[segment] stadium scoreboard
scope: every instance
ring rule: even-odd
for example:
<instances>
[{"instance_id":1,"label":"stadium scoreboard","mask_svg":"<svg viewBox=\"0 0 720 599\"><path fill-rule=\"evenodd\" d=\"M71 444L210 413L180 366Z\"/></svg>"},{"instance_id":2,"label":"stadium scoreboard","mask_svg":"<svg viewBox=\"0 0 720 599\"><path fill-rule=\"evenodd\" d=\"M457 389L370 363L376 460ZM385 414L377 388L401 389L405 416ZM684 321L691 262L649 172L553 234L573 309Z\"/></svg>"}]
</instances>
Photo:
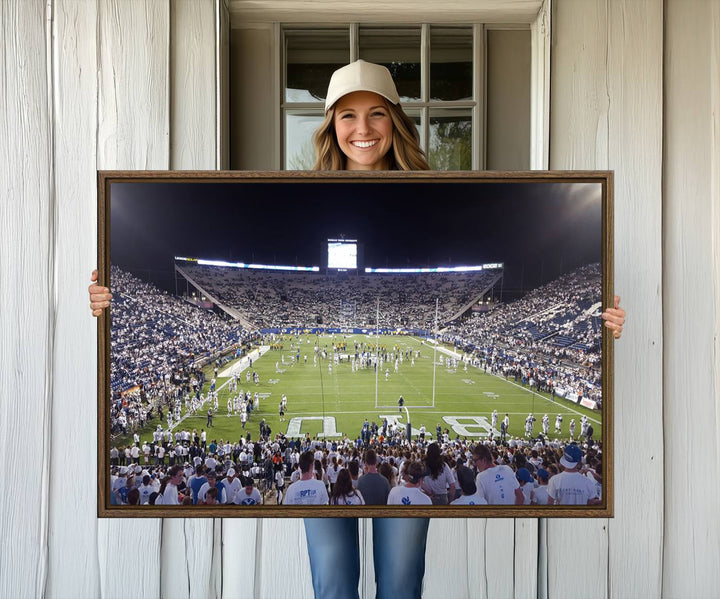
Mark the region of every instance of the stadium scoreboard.
<instances>
[{"instance_id":1,"label":"stadium scoreboard","mask_svg":"<svg viewBox=\"0 0 720 599\"><path fill-rule=\"evenodd\" d=\"M337 272L352 271L357 271L361 260L361 247L357 239L331 238L327 240L323 259L328 271L333 270Z\"/></svg>"}]
</instances>

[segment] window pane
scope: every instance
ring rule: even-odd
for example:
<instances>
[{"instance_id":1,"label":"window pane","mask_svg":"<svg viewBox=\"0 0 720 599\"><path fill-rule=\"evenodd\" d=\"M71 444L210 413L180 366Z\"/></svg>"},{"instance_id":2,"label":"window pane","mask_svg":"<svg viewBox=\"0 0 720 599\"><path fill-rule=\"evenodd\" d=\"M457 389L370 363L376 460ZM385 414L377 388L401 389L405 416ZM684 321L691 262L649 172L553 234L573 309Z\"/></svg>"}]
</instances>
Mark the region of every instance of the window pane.
<instances>
[{"instance_id":1,"label":"window pane","mask_svg":"<svg viewBox=\"0 0 720 599\"><path fill-rule=\"evenodd\" d=\"M473 71L472 67L473 53L473 37L471 28L440 28L432 27L430 38L430 99L438 101L472 100L473 94Z\"/></svg>"},{"instance_id":2,"label":"window pane","mask_svg":"<svg viewBox=\"0 0 720 599\"><path fill-rule=\"evenodd\" d=\"M350 61L349 29L334 30L296 31L287 31L285 35L286 53L286 88L284 96L286 102L307 102L324 101L332 72Z\"/></svg>"},{"instance_id":3,"label":"window pane","mask_svg":"<svg viewBox=\"0 0 720 599\"><path fill-rule=\"evenodd\" d=\"M429 123L430 137L428 156L430 166L434 170L472 170L472 128L470 111L466 109L455 110L451 109L436 109L430 111L430 119Z\"/></svg>"},{"instance_id":4,"label":"window pane","mask_svg":"<svg viewBox=\"0 0 720 599\"><path fill-rule=\"evenodd\" d=\"M423 130L421 124L421 118L420 109L411 109L404 108L404 111L410 118L414 123L419 136L420 142L420 147L425 148L426 146L423 134Z\"/></svg>"},{"instance_id":5,"label":"window pane","mask_svg":"<svg viewBox=\"0 0 720 599\"><path fill-rule=\"evenodd\" d=\"M421 100L421 53L420 49L421 31L419 27L410 28L384 29L359 28L359 58L374 63L381 64L389 69L395 82L402 102Z\"/></svg>"},{"instance_id":6,"label":"window pane","mask_svg":"<svg viewBox=\"0 0 720 599\"><path fill-rule=\"evenodd\" d=\"M286 113L285 124L285 170L311 170L315 161L315 154L311 136L322 122L324 117L323 113L301 112Z\"/></svg>"}]
</instances>

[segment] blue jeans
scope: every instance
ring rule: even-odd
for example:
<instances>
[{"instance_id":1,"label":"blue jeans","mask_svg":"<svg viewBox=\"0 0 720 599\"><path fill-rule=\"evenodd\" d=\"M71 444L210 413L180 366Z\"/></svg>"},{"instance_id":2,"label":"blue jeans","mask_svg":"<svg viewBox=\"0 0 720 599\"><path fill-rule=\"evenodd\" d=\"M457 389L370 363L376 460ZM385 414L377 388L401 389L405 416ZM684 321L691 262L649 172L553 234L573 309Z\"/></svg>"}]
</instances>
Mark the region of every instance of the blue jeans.
<instances>
[{"instance_id":1,"label":"blue jeans","mask_svg":"<svg viewBox=\"0 0 720 599\"><path fill-rule=\"evenodd\" d=\"M425 565L425 553L429 518L373 518L373 551L376 587L376 599L420 599ZM360 572L358 518L306 518L304 522L311 567L315 599L358 599L358 588Z\"/></svg>"}]
</instances>

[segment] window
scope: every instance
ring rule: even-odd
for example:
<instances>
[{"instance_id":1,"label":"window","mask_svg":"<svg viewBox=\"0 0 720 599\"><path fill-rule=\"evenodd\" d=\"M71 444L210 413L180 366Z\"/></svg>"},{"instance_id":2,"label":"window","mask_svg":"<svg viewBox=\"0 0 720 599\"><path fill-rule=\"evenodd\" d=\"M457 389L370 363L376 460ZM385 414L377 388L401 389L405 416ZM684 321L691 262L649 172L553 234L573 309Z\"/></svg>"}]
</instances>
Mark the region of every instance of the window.
<instances>
[{"instance_id":1,"label":"window","mask_svg":"<svg viewBox=\"0 0 720 599\"><path fill-rule=\"evenodd\" d=\"M426 151L431 168L439 170L466 170L482 167L484 150L482 139L483 101L481 94L484 71L483 31L481 25L460 26L434 25L388 26L351 25L331 28L286 28L282 32L284 76L282 97L283 131L283 168L294 170L312 169L314 158L311 136L323 118L325 93L332 72L342 65L359 58L387 66L396 83L404 110L417 124L422 147Z\"/></svg>"}]
</instances>

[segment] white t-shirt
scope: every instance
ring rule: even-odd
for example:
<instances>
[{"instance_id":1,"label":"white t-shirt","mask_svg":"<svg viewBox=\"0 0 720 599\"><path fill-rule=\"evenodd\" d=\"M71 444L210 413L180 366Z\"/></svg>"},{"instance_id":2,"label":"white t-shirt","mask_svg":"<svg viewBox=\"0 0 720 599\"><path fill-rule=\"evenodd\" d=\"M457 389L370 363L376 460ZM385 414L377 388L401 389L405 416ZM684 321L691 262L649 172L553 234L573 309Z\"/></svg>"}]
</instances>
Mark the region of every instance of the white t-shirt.
<instances>
[{"instance_id":1,"label":"white t-shirt","mask_svg":"<svg viewBox=\"0 0 720 599\"><path fill-rule=\"evenodd\" d=\"M526 482L524 486L520 486L524 496L524 505L531 505L531 494L534 489L534 483L530 482Z\"/></svg>"},{"instance_id":2,"label":"white t-shirt","mask_svg":"<svg viewBox=\"0 0 720 599\"><path fill-rule=\"evenodd\" d=\"M146 505L149 501L149 497L155 490L152 484L149 484L146 486L143 484L138 487L140 495L140 505Z\"/></svg>"},{"instance_id":3,"label":"white t-shirt","mask_svg":"<svg viewBox=\"0 0 720 599\"><path fill-rule=\"evenodd\" d=\"M235 495L234 503L238 505L257 505L261 503L261 496L257 488L253 488L251 493L248 495L245 488L241 488L241 490Z\"/></svg>"},{"instance_id":4,"label":"white t-shirt","mask_svg":"<svg viewBox=\"0 0 720 599\"><path fill-rule=\"evenodd\" d=\"M207 481L200 488L197 499L198 499L198 504L205 500L207 492L211 487ZM216 488L218 488L217 503L222 504L226 503L226 496L224 488L224 484L222 489L216 485Z\"/></svg>"},{"instance_id":5,"label":"white t-shirt","mask_svg":"<svg viewBox=\"0 0 720 599\"><path fill-rule=\"evenodd\" d=\"M541 505L547 505L548 501L548 485L539 485L533 490L531 502L532 504Z\"/></svg>"},{"instance_id":6,"label":"white t-shirt","mask_svg":"<svg viewBox=\"0 0 720 599\"><path fill-rule=\"evenodd\" d=\"M234 502L235 498L244 488L240 481L241 480L236 476L230 484L228 477L222 481L226 495L226 501L228 504Z\"/></svg>"},{"instance_id":7,"label":"white t-shirt","mask_svg":"<svg viewBox=\"0 0 720 599\"><path fill-rule=\"evenodd\" d=\"M451 470L447 464L443 464L443 470L435 480L430 474L426 475L423 480L423 487L429 492L435 495L447 494L449 486L456 484Z\"/></svg>"},{"instance_id":8,"label":"white t-shirt","mask_svg":"<svg viewBox=\"0 0 720 599\"><path fill-rule=\"evenodd\" d=\"M556 504L565 505L587 505L588 500L596 497L596 487L595 483L579 472L569 472L565 471L552 477L549 481L548 486L548 495L554 499Z\"/></svg>"},{"instance_id":9,"label":"white t-shirt","mask_svg":"<svg viewBox=\"0 0 720 599\"><path fill-rule=\"evenodd\" d=\"M171 483L167 483L165 490L162 496L162 505L179 505L179 498L178 493L177 486Z\"/></svg>"},{"instance_id":10,"label":"white t-shirt","mask_svg":"<svg viewBox=\"0 0 720 599\"><path fill-rule=\"evenodd\" d=\"M336 503L332 503L332 505L365 505L364 499L360 491L356 490L355 493L338 497Z\"/></svg>"},{"instance_id":11,"label":"white t-shirt","mask_svg":"<svg viewBox=\"0 0 720 599\"><path fill-rule=\"evenodd\" d=\"M471 495L464 495L455 500L451 502L451 505L487 505L488 503L484 496L482 494L482 490L478 489L475 494Z\"/></svg>"},{"instance_id":12,"label":"white t-shirt","mask_svg":"<svg viewBox=\"0 0 720 599\"><path fill-rule=\"evenodd\" d=\"M330 465L327 471L327 477L329 482L333 484L337 482L337 478L339 473L342 468L338 466Z\"/></svg>"},{"instance_id":13,"label":"white t-shirt","mask_svg":"<svg viewBox=\"0 0 720 599\"><path fill-rule=\"evenodd\" d=\"M299 480L291 484L288 488L283 501L283 505L327 505L329 499L325 485L323 482L314 478L307 480Z\"/></svg>"},{"instance_id":14,"label":"white t-shirt","mask_svg":"<svg viewBox=\"0 0 720 599\"><path fill-rule=\"evenodd\" d=\"M390 490L388 497L387 505L432 505L432 501L429 496L422 492L420 488L416 487L396 486Z\"/></svg>"},{"instance_id":15,"label":"white t-shirt","mask_svg":"<svg viewBox=\"0 0 720 599\"><path fill-rule=\"evenodd\" d=\"M519 485L514 472L510 467L503 465L499 465L487 469L476 476L476 486L481 489L489 505L515 505L515 490Z\"/></svg>"}]
</instances>

